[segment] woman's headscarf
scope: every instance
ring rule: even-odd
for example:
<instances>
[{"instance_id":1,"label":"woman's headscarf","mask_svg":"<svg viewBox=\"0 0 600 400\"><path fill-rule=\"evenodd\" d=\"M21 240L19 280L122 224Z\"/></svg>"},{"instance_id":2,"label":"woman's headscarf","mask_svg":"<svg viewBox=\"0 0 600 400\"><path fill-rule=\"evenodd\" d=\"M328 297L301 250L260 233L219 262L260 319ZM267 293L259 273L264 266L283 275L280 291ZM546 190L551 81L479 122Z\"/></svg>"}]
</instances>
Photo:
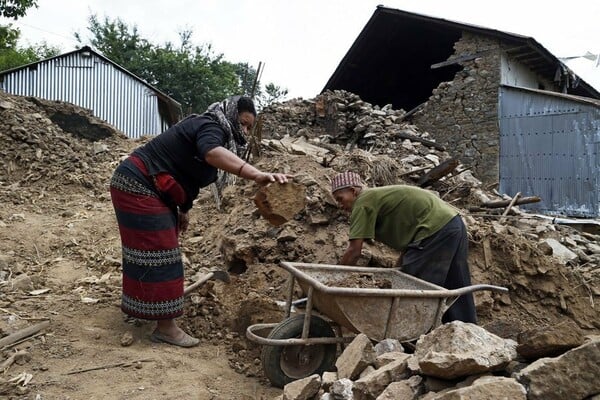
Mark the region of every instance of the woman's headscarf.
<instances>
[{"instance_id":1,"label":"woman's headscarf","mask_svg":"<svg viewBox=\"0 0 600 400\"><path fill-rule=\"evenodd\" d=\"M227 135L227 139L226 147L240 158L243 158L247 143L245 136L239 121L238 102L241 96L232 96L220 102L216 102L210 105L207 110L203 115L208 115L220 125ZM220 210L220 194L224 187L234 183L236 176L219 169L213 192L217 206Z\"/></svg>"},{"instance_id":2,"label":"woman's headscarf","mask_svg":"<svg viewBox=\"0 0 600 400\"><path fill-rule=\"evenodd\" d=\"M245 136L240 124L239 119L238 102L241 96L232 96L220 102L216 102L210 105L205 113L206 115L210 115L224 130L228 136L227 139L227 148L239 156L242 157L246 147L247 143Z\"/></svg>"}]
</instances>

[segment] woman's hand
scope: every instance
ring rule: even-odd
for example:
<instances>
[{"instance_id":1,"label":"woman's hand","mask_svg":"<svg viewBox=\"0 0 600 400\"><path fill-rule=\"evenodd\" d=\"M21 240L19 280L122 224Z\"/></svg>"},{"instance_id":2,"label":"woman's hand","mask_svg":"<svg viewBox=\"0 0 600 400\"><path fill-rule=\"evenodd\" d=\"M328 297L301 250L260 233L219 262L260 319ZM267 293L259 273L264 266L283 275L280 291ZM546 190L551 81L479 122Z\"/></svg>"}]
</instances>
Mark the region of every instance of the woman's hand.
<instances>
[{"instance_id":1,"label":"woman's hand","mask_svg":"<svg viewBox=\"0 0 600 400\"><path fill-rule=\"evenodd\" d=\"M259 172L254 179L255 182L263 186L275 182L282 184L286 183L294 177L291 175L280 173L271 173Z\"/></svg>"},{"instance_id":2,"label":"woman's hand","mask_svg":"<svg viewBox=\"0 0 600 400\"><path fill-rule=\"evenodd\" d=\"M188 229L189 223L189 214L187 213L179 212L178 215L178 229L179 233L183 233L184 232Z\"/></svg>"}]
</instances>

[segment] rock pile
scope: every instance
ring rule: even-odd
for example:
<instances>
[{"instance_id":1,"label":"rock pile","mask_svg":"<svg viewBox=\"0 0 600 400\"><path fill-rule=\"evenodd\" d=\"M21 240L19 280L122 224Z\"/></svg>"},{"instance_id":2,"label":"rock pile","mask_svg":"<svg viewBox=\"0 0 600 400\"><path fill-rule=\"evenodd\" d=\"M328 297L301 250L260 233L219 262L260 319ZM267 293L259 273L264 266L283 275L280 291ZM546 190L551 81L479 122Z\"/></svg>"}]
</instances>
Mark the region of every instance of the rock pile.
<instances>
[{"instance_id":1,"label":"rock pile","mask_svg":"<svg viewBox=\"0 0 600 400\"><path fill-rule=\"evenodd\" d=\"M317 374L286 384L279 400L372 400L417 399L423 400L486 399L504 398L509 399L583 399L600 392L600 383L595 377L600 371L600 339L596 337L583 338L577 329L579 336L577 341L565 340L543 347L539 338L531 338L528 344L543 350L535 359L524 357L515 341L498 337L475 325L456 321L441 326L418 339L413 353L406 353L401 344L389 339L374 344L363 334L357 335L335 362L336 372L325 372L321 375ZM553 327L555 337L572 337L571 326L563 324L562 328ZM563 349L560 355L555 354L557 347Z\"/></svg>"},{"instance_id":2,"label":"rock pile","mask_svg":"<svg viewBox=\"0 0 600 400\"><path fill-rule=\"evenodd\" d=\"M283 103L276 103L264 109L261 115L262 124L260 132L265 147L285 153L308 155L324 166L335 170L354 169L360 172L371 186L399 183L407 183L428 187L439 192L442 197L465 209L465 214L476 216L483 214L492 221L499 220L492 215L506 210L481 209L477 207L483 202L510 198L493 191L484 191L481 182L469 173L468 166L460 165L449 175L436 182L423 182L424 172L452 159L448 153L424 132L404 121L404 110L394 110L387 106L381 108L362 101L357 95L343 91L328 91L312 100L293 100ZM529 214L515 207L508 210L514 217L506 224L492 222L492 230L502 234L511 234L514 229L531 241L536 241L546 255L554 255L560 263L583 267L582 274L600 266L600 248L597 234L581 232L560 224L564 220ZM600 233L600 221L588 221L592 233ZM468 208L478 208L480 212L468 212ZM351 151L356 146L359 150Z\"/></svg>"},{"instance_id":3,"label":"rock pile","mask_svg":"<svg viewBox=\"0 0 600 400\"><path fill-rule=\"evenodd\" d=\"M105 165L115 161L114 151L124 147L125 136L109 125L93 116L90 111L65 103L47 101L36 98L25 98L0 92L0 168L3 172L1 178L0 201L15 204L28 203L45 192L57 187L67 190L81 190L82 187L98 194L105 190L105 184L110 172Z\"/></svg>"},{"instance_id":4,"label":"rock pile","mask_svg":"<svg viewBox=\"0 0 600 400\"><path fill-rule=\"evenodd\" d=\"M300 213L277 227L260 216L252 202L257 188L250 182L240 180L223 191L220 210L216 206L211 191L202 191L192 210L190 229L181 239L188 285L203 268L223 267L232 271L232 284L210 283L188 298L182 323L188 331L208 342L228 346L231 367L244 374L265 379L258 361L261 348L245 339L244 333L248 325L260 322L279 322L284 318L279 302L285 298L286 276L278 266L281 261L336 264L347 243L347 216L338 209L329 191L329 177L348 168L360 173L369 186L400 183L424 185L458 208L468 225L470 244L470 264L474 283L489 283L510 288L509 294L476 294L476 304L482 328L504 339L518 340L519 335L531 329L550 326L567 318L589 334L600 330L600 320L594 305L600 295L600 237L520 211L516 208L470 212L484 200L504 199L502 195L486 189L464 164L434 180L422 178L450 157L427 133L403 121L404 111L373 107L351 93L329 92L310 100L295 100L266 107L262 114L258 154L251 162L264 170L289 172L305 188L306 206ZM93 118L88 112L65 105L0 94L0 202L7 206L0 215L0 226L7 231L27 218L45 217L38 228L45 235L35 247L6 245L0 258L0 305L6 309L34 284L28 282L26 290L12 284L34 275L36 288L49 286L55 294L82 291L82 299L119 303L120 245L113 222L114 217L108 194L108 181L115 165L137 144ZM366 245L361 265L390 267L398 255L377 243ZM73 264L89 276L68 284L55 281L49 271L69 270ZM431 381L423 371L412 369L411 381L402 383L404 390L420 390L421 380ZM70 232L88 218L86 211L98 221L76 234ZM342 379L357 381L363 378L336 377L331 386L346 392ZM530 392L534 378L517 379ZM579 342L572 338L551 356ZM566 337L560 334L540 339L544 343ZM538 348L531 344L527 354L538 356ZM491 372L507 380L511 377L495 369ZM2 243L11 243L10 233L5 234ZM19 220L16 212L30 212Z\"/></svg>"}]
</instances>

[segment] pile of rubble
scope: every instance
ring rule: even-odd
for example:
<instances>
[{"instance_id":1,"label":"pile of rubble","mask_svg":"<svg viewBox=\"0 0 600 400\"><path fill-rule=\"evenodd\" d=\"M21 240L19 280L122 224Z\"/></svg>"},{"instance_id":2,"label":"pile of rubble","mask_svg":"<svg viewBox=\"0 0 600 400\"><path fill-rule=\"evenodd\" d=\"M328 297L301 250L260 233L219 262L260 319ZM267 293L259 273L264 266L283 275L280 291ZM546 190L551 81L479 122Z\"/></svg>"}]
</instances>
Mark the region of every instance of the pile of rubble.
<instances>
[{"instance_id":1,"label":"pile of rubble","mask_svg":"<svg viewBox=\"0 0 600 400\"><path fill-rule=\"evenodd\" d=\"M0 91L0 167L3 172L0 184L0 201L15 204L26 204L41 198L57 186L64 190L89 190L99 194L105 190L105 180L111 171L105 167L116 160L112 151L125 148L125 135L119 132L105 122L93 116L91 112L67 103L47 101L38 98L13 96Z\"/></svg>"},{"instance_id":2,"label":"pile of rubble","mask_svg":"<svg viewBox=\"0 0 600 400\"><path fill-rule=\"evenodd\" d=\"M600 371L600 337L584 337L575 323L566 322L542 331L538 330L523 334L521 343L498 337L475 325L456 321L441 326L427 335L421 337L412 353L406 353L402 345L394 340L386 339L374 345L364 334L359 334L345 349L335 363L336 371L313 375L287 384L280 399L289 400L382 400L405 399L436 400L471 399L491 399L495 398L541 400L583 399L600 393L600 384L596 378Z\"/></svg>"},{"instance_id":3,"label":"pile of rubble","mask_svg":"<svg viewBox=\"0 0 600 400\"><path fill-rule=\"evenodd\" d=\"M192 210L190 228L181 239L188 285L207 268L223 267L232 273L232 284L209 283L187 298L183 325L187 331L207 342L227 346L231 367L240 373L264 379L259 360L261 348L245 339L245 328L257 322L280 322L284 315L279 303L285 299L286 275L278 265L282 261L336 264L347 245L347 215L340 210L331 195L329 179L337 172L352 170L359 172L369 186L403 183L429 188L459 209L468 226L470 245L470 264L474 283L491 283L509 288L509 294L476 293L476 305L482 329L506 339L517 340L519 335L530 329L551 326L567 318L589 334L600 330L600 321L594 305L600 292L600 236L521 211L518 206L489 207L484 204L501 200L508 204L512 199L485 188L466 166L458 164L425 132L407 123L404 111L372 106L349 92L327 92L310 100L293 100L264 108L257 128L253 164L265 171L283 171L294 175L294 182L305 187L306 207L286 223L274 227L258 214L252 201L257 187L251 182L241 180L223 190L218 208L210 190L202 190ZM21 276L35 276L35 287L50 287L57 293L85 289L85 299L119 303L120 247L108 194L108 180L119 160L137 145L84 111L69 105L0 94L0 168L5 172L0 179L0 201L8 207L0 213L0 226L10 228L17 211L46 216L45 224L55 223L56 232L47 232L34 249L6 247L0 265L0 306L7 307L25 291L13 285ZM53 282L49 271L67 261L79 266L92 276L108 278L75 283L71 287ZM405 371L412 371L406 388L422 394L422 382L434 382L432 373L402 355L397 378L406 379ZM392 267L398 255L381 244L366 244L360 262L363 266ZM371 361L352 368L353 372L323 379L336 388L339 380L350 379L354 389L369 364L381 370L385 361ZM80 233L85 240L72 241L70 230L86 218L85 210L92 210L102 221ZM493 373L514 366L514 351L499 364L488 367ZM388 372L373 376L384 383ZM531 392L530 384L519 378L518 382ZM73 208L62 213L61 207ZM322 383L324 395L328 384Z\"/></svg>"},{"instance_id":4,"label":"pile of rubble","mask_svg":"<svg viewBox=\"0 0 600 400\"><path fill-rule=\"evenodd\" d=\"M494 232L514 234L512 227L530 240L539 242L545 254L554 255L561 263L596 269L600 264L600 246L598 242L598 235L579 231L560 224L561 218L554 219L521 211L518 207L507 207L511 198L491 190L484 190L482 183L471 174L467 166L460 165L439 145L417 127L406 122L404 110L393 110L389 105L381 108L362 101L357 95L343 91L328 91L312 100L293 100L283 103L276 103L264 109L260 117L262 122L260 132L263 146L285 153L309 155L324 166L337 170L354 169L362 174L370 186L400 183L407 183L429 188L438 191L442 198L463 209L463 215L486 217L490 220L513 221L506 223L492 222ZM444 171L450 175L429 177L424 173L445 163L450 166ZM503 208L486 208L486 204L494 203L498 200L505 200ZM600 233L600 220L591 225L593 233ZM504 211L509 217L499 218Z\"/></svg>"},{"instance_id":5,"label":"pile of rubble","mask_svg":"<svg viewBox=\"0 0 600 400\"><path fill-rule=\"evenodd\" d=\"M272 227L238 200L252 195L252 186L242 182L225 193L223 213L228 214L220 228L225 235L218 253L210 252L210 241L199 241L208 253L189 261L201 264L212 254L222 258L229 267L244 265L247 295L238 299L239 305L247 301L262 307L229 307L244 310L235 316L245 322L236 328L231 366L250 376L262 376L257 365L258 350L243 339L245 325L258 322L276 322L284 317L263 295L272 300L283 300L286 281L276 266L281 260L335 265L346 245L348 219L337 207L329 191L329 180L335 173L349 169L359 172L370 186L400 183L419 185L435 191L444 199L459 208L468 226L470 241L470 262L474 283L491 283L508 287L509 294L476 293L476 303L481 326L502 337L516 339L519 333L530 328L555 323L568 315L582 328L594 332L600 325L594 299L599 295L600 253L597 246L599 236L555 223L550 219L527 213L517 207L508 207L512 199L485 188L464 166L459 165L450 173L434 179L423 179L429 171L451 158L445 151L421 140L429 135L397 119L373 137L356 137L355 147L339 139L353 137L349 130L327 131L326 125L319 122L319 112L332 96L341 104L329 118L331 126L341 126L332 120L353 121L356 111L342 102L346 97L351 104L357 100L353 95L342 92L322 94L313 100L295 100L270 106L261 115L262 156L254 160L264 170L280 170L294 174L296 181L306 187L306 208L292 220L279 227ZM366 245L359 265L391 267L398 255L377 243ZM386 126L386 118L375 113L378 128ZM361 101L361 114L377 108ZM250 278L258 274L270 277L266 283ZM498 202L505 206L491 209L485 205ZM214 237L215 232L209 228L202 236Z\"/></svg>"}]
</instances>

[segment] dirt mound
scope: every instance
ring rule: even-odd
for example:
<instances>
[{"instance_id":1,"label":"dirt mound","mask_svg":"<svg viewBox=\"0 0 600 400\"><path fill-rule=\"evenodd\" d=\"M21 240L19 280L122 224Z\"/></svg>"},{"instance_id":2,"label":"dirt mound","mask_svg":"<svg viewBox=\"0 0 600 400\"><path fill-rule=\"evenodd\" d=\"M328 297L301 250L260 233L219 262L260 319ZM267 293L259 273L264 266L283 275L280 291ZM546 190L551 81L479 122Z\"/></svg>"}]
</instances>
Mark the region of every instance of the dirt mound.
<instances>
[{"instance_id":1,"label":"dirt mound","mask_svg":"<svg viewBox=\"0 0 600 400\"><path fill-rule=\"evenodd\" d=\"M326 93L314 99L272 105L262 112L261 141L252 164L264 170L289 172L306 191L306 207L290 221L275 227L259 215L253 201L257 188L252 182L240 181L224 190L218 204L210 190L202 191L191 212L190 228L181 239L188 285L209 269L217 267L231 271L231 284L209 281L187 298L182 326L203 340L196 353L153 345L146 339L152 324L123 319L120 309L120 243L108 191L108 181L117 162L139 144L97 122L89 113L73 106L0 94L0 200L4 206L0 211L0 336L10 334L40 319L51 319L50 332L16 347L30 352L33 361L10 367L8 377L28 372L34 376L29 385L6 384L8 396L91 397L104 396L106 388L96 380L113 382L113 390L122 398L148 398L147 389L160 385L162 398L180 398L192 392L203 398L268 398L275 392L266 383L259 361L260 347L244 338L249 324L282 321L288 274L278 265L282 261L333 264L339 260L347 241L347 216L338 209L329 191L329 179L337 172L349 169L360 172L370 186L395 183L424 184L460 209L468 225L471 245L470 261L474 283L489 283L509 287L509 294L477 293L476 302L482 326L505 337L515 338L523 330L569 318L591 333L599 331L600 321L594 302L599 294L598 235L587 234L518 212L507 215L501 224L499 214L468 212L470 206L479 204L483 196L501 198L485 190L463 165L452 173L425 183L422 175L450 158L426 133L403 121L404 111L374 107L345 92ZM107 368L95 375L84 373L64 375L79 367L139 360L147 355L155 365L149 368L133 363L138 382L133 386L118 368ZM390 268L398 255L377 243L366 245L361 264ZM549 247L551 238L576 255L565 262ZM6 359L13 348L0 349ZM133 340L121 338L127 332Z\"/></svg>"}]
</instances>

